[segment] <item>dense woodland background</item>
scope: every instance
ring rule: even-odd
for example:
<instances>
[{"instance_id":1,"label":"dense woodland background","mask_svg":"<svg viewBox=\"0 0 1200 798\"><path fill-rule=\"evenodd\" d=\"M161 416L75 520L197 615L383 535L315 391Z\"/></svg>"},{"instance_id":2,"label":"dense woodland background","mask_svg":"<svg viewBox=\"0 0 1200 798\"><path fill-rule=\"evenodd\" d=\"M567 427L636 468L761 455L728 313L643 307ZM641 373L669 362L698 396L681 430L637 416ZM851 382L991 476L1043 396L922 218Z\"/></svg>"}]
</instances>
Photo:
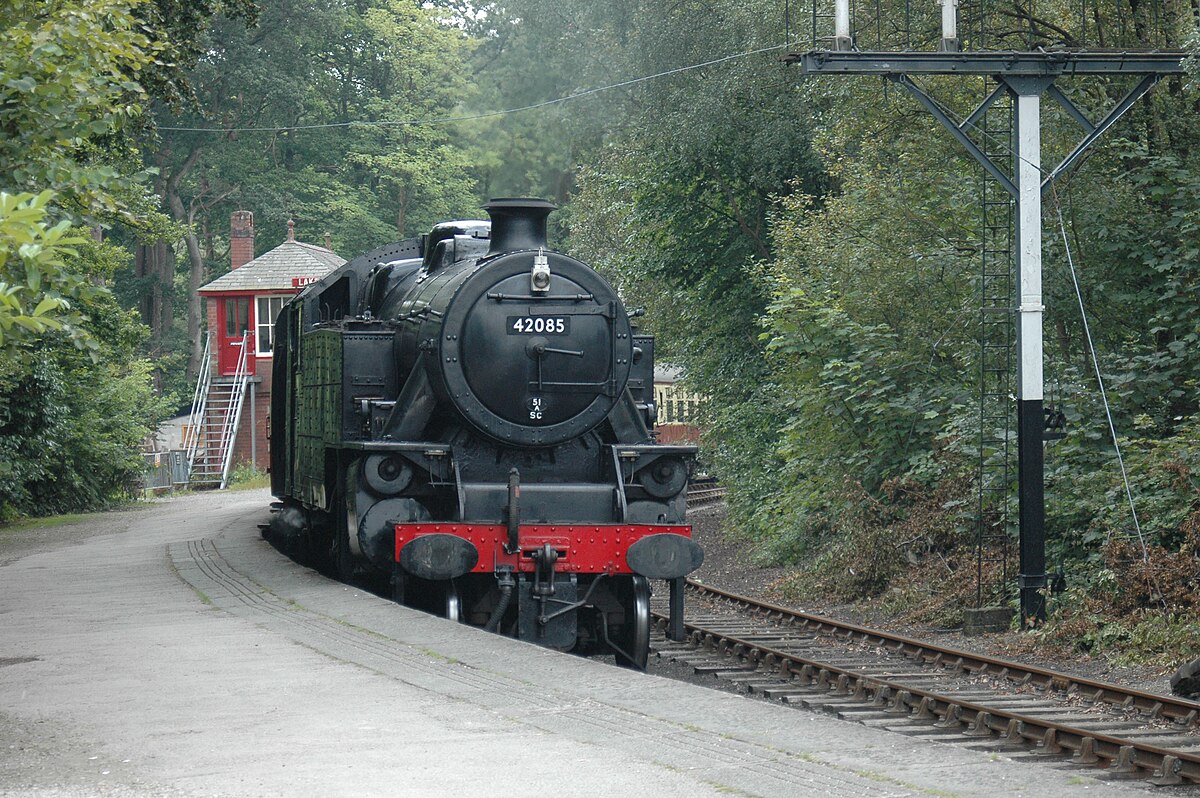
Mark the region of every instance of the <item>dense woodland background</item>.
<instances>
[{"instance_id":1,"label":"dense woodland background","mask_svg":"<svg viewBox=\"0 0 1200 798\"><path fill-rule=\"evenodd\" d=\"M779 56L807 46L808 16L775 0L664 3L657 0L512 0L500 3L392 0L11 0L0 9L0 392L0 518L98 507L120 496L140 470L139 444L146 431L189 399L204 329L194 289L227 270L229 212L254 211L259 253L282 242L289 217L303 240L321 242L326 231L342 256L425 230L438 219L477 217L487 196L538 195L560 202L555 242L609 274L659 337L660 356L682 367L689 385L707 397L703 461L730 486L730 523L757 558L800 566L781 591L838 600L869 599L902 616L949 625L974 597L981 170L904 91L871 78L805 79ZM1069 588L1045 634L1084 649L1179 653L1197 645L1200 529L1198 380L1200 376L1200 93L1185 76L1168 80L1135 107L1056 191L1046 206L1047 379L1071 426L1068 439L1048 445L1047 519L1052 563L1066 570ZM989 17L963 2L967 47L1081 46L1195 49L1196 0L1047 0L1037 5L989 3ZM1061 209L1122 442L1146 548L1135 538L1057 226ZM934 49L937 7L878 0L861 34L880 46ZM1119 79L1063 80L1062 88L1095 117L1129 87ZM986 92L981 81L947 77L923 82L942 104L963 116ZM1048 102L1045 162L1069 150L1078 134Z\"/></svg>"}]
</instances>

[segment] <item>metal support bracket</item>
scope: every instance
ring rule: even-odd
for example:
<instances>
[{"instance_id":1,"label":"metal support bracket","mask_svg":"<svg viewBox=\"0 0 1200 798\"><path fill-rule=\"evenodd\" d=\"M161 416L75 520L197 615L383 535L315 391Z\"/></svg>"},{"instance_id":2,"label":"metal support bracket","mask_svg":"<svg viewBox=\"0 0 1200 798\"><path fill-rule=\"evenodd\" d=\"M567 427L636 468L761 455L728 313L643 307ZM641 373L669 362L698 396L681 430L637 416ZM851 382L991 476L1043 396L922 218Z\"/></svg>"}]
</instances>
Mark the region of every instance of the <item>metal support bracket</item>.
<instances>
[{"instance_id":1,"label":"metal support bracket","mask_svg":"<svg viewBox=\"0 0 1200 798\"><path fill-rule=\"evenodd\" d=\"M966 134L960 126L922 88L918 86L905 74L888 74L887 77L907 89L968 151L1013 197L1017 197L1017 188L1013 182Z\"/></svg>"},{"instance_id":2,"label":"metal support bracket","mask_svg":"<svg viewBox=\"0 0 1200 798\"><path fill-rule=\"evenodd\" d=\"M1144 95L1162 79L1162 74L1148 74L1117 103L1101 121L1090 129L1073 151L1042 181L1042 190L1044 194L1055 181L1075 163L1091 145L1130 109L1134 103Z\"/></svg>"},{"instance_id":3,"label":"metal support bracket","mask_svg":"<svg viewBox=\"0 0 1200 798\"><path fill-rule=\"evenodd\" d=\"M964 133L976 125L982 119L984 115L999 98L1003 96L1007 90L1006 85L999 81L996 86L992 91L971 113L958 127Z\"/></svg>"},{"instance_id":4,"label":"metal support bracket","mask_svg":"<svg viewBox=\"0 0 1200 798\"><path fill-rule=\"evenodd\" d=\"M1085 133L1089 133L1094 131L1095 127L1082 111L1055 85L1052 85L1047 88L1046 93L1063 107L1074 120L1084 129Z\"/></svg>"}]
</instances>

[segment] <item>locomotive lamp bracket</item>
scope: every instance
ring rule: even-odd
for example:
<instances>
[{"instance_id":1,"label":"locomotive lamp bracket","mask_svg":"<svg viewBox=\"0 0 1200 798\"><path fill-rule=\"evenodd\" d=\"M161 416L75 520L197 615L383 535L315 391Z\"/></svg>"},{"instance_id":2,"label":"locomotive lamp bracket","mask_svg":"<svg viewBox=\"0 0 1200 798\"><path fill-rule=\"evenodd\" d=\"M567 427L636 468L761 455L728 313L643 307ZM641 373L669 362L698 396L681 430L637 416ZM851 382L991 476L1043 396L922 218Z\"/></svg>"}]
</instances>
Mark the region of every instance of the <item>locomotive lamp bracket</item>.
<instances>
[{"instance_id":1,"label":"locomotive lamp bracket","mask_svg":"<svg viewBox=\"0 0 1200 798\"><path fill-rule=\"evenodd\" d=\"M531 291L535 296L540 295L546 295L550 289L551 275L548 259L543 248L540 248L534 258L533 266L531 272Z\"/></svg>"}]
</instances>

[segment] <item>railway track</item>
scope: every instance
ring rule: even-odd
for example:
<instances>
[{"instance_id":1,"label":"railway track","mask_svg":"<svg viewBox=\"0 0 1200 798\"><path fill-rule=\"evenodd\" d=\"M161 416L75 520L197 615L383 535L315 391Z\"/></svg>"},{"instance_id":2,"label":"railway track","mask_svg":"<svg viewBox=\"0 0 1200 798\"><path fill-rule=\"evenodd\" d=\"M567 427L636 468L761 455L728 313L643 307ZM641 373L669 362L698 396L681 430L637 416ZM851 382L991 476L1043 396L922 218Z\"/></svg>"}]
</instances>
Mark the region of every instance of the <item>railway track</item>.
<instances>
[{"instance_id":1,"label":"railway track","mask_svg":"<svg viewBox=\"0 0 1200 798\"><path fill-rule=\"evenodd\" d=\"M689 485L687 495L687 504L689 509L694 509L715 504L724 500L726 489L718 485L715 479L707 478L693 482Z\"/></svg>"},{"instance_id":2,"label":"railway track","mask_svg":"<svg viewBox=\"0 0 1200 798\"><path fill-rule=\"evenodd\" d=\"M738 690L867 724L932 739L1007 749L1013 753L1065 760L1083 768L1100 769L1110 778L1142 778L1158 786L1200 782L1200 703L1138 691L1049 670L948 648L775 606L688 581L687 641L673 642L664 638L665 613L654 612L658 631L651 647L660 659L700 675L709 675Z\"/></svg>"}]
</instances>

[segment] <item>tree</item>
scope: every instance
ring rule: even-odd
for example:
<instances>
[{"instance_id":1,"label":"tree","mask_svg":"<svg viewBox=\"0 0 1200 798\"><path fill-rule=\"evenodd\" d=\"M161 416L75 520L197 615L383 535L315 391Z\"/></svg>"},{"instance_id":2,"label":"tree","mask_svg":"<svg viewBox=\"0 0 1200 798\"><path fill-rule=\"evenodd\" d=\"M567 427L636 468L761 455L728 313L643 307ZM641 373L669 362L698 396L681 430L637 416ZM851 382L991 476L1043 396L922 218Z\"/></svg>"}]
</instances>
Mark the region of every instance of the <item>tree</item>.
<instances>
[{"instance_id":1,"label":"tree","mask_svg":"<svg viewBox=\"0 0 1200 798\"><path fill-rule=\"evenodd\" d=\"M171 51L156 41L136 13L146 7L135 0L15 0L0 8L0 441L0 519L16 513L51 512L99 506L123 491L141 468L139 445L165 409L150 390L148 365L135 356L144 328L119 308L105 286L126 250L96 241L102 225L123 224L152 238L161 234L163 218L147 200L134 134L143 130L142 110L148 96L139 81Z\"/></svg>"},{"instance_id":2,"label":"tree","mask_svg":"<svg viewBox=\"0 0 1200 798\"><path fill-rule=\"evenodd\" d=\"M288 218L312 233L331 231L335 248L352 253L420 231L434 221L466 213L475 204L463 157L443 127L407 124L449 114L466 90L461 58L466 44L461 32L438 24L430 11L405 0L375 0L350 5L319 0L263 3L256 28L225 18L216 18L189 79L199 101L193 109L159 108L158 118L165 128L229 128L228 134L165 129L153 160L161 175L159 190L173 218L184 226L189 279L188 337L193 345L188 375L197 371L202 344L198 289L209 270L219 275L220 265L206 262L198 231L222 229L234 202L254 208L261 240L280 240Z\"/></svg>"},{"instance_id":3,"label":"tree","mask_svg":"<svg viewBox=\"0 0 1200 798\"><path fill-rule=\"evenodd\" d=\"M518 0L486 14L481 82L511 86L534 59L540 68L500 105L529 105L642 75L670 74L505 118L494 127L532 135L514 151L517 175L495 166L485 178L558 188L529 165L545 150L547 164L580 163L579 182L567 208L571 247L613 274L628 301L647 305L662 355L683 366L694 387L711 396L706 454L730 485L734 525L761 534L793 557L828 538L853 536L866 502L892 503L897 483L951 492L948 508L964 504L971 487L977 396L978 167L906 96L865 80L794 81L771 53L685 68L778 42L777 8L752 1L709 7L638 0L606 5ZM1165 436L1190 427L1196 405L1194 231L1195 107L1173 82L1127 116L1120 139L1109 138L1059 192L1079 258L1089 264L1084 294L1098 319L1097 345L1114 393L1125 402L1118 420ZM1142 48L1179 42L1186 14L1134 2L1095 10L1080 30L1066 5L995 4L967 30L971 45L1010 50L1088 44ZM1064 391L1082 390L1088 354L1065 270L1048 273L1047 290ZM936 48L936 7L875 6L892 23L862 28L860 45L883 49ZM1102 410L1082 399L1071 409L1085 445L1060 448L1088 468L1103 467L1112 454L1102 437ZM1064 79L1060 86L1093 117L1125 93L1120 81L1080 83ZM929 80L927 88L963 117L982 97L979 85L959 80ZM1057 531L1098 524L1112 530L1112 513L1050 518ZM1067 125L1045 138L1046 159L1073 146L1075 134ZM1049 269L1065 261L1050 235Z\"/></svg>"},{"instance_id":4,"label":"tree","mask_svg":"<svg viewBox=\"0 0 1200 798\"><path fill-rule=\"evenodd\" d=\"M127 209L131 197L139 193L134 180L120 169L130 156L122 136L140 115L146 95L137 78L156 57L157 47L139 30L128 0L14 0L0 8L0 165L0 191L55 191L64 214L81 221L112 217Z\"/></svg>"},{"instance_id":5,"label":"tree","mask_svg":"<svg viewBox=\"0 0 1200 798\"><path fill-rule=\"evenodd\" d=\"M735 489L730 493L739 522L753 523L753 509L766 503L780 462L773 446L787 409L769 370L759 324L773 292L762 266L774 252L769 223L773 202L798 188L820 194L823 178L810 147L811 118L796 114L796 96L774 51L740 56L780 45L775 6L752 1L713 7L687 2L670 6L649 0L611 4L525 2L508 3L494 25L499 33L480 50L495 54L482 76L497 85L516 84L523 89L505 96L504 105L530 104L647 75L662 75L575 100L506 117L496 126L533 137L516 151L518 164L529 164L543 151L553 152L547 164L582 164L567 211L569 247L614 278L628 303L647 306L646 325L659 336L660 358L682 367L690 383L709 397L704 459ZM540 190L562 194L562 184L551 175ZM522 174L498 169L496 179L521 181ZM726 55L734 58L702 68L688 68ZM530 164L525 185L542 179ZM527 84L515 76L535 74ZM564 131L570 142L559 148Z\"/></svg>"}]
</instances>

